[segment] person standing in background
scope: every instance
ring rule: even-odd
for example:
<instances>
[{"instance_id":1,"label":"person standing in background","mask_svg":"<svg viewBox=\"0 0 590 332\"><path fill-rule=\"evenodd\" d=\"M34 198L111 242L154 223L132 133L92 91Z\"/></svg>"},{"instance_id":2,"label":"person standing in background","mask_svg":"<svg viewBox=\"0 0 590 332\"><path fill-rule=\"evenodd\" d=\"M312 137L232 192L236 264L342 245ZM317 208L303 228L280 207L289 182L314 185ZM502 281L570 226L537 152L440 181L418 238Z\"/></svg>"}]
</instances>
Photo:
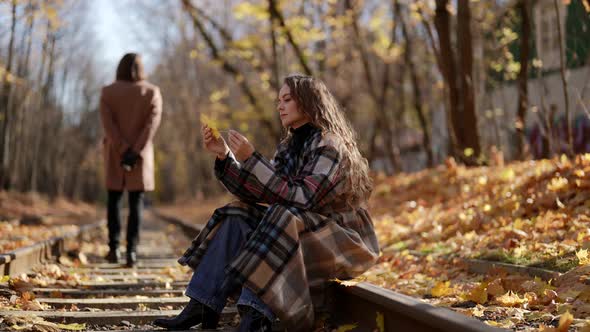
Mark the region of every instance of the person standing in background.
<instances>
[{"instance_id":1,"label":"person standing in background","mask_svg":"<svg viewBox=\"0 0 590 332\"><path fill-rule=\"evenodd\" d=\"M110 263L119 263L121 256L119 248L120 230L120 205L124 190L128 192L129 210L127 233L127 267L133 267L136 263L144 192L155 190L153 138L160 124L162 109L162 98L158 87L147 82L140 55L132 52L123 56L119 63L116 74L116 81L102 88L100 102L100 116L105 135L103 142L103 150L106 180L106 186L108 193L107 213L109 240L109 252L106 258Z\"/></svg>"}]
</instances>

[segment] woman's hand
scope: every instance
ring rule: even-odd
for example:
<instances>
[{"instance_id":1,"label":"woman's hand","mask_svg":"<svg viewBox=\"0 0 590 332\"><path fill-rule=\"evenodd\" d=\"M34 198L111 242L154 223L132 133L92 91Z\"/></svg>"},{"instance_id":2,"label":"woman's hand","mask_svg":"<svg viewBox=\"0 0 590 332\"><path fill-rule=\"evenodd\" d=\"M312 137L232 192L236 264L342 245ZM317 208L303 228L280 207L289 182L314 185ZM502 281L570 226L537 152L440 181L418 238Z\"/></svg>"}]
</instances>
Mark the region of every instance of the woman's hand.
<instances>
[{"instance_id":1,"label":"woman's hand","mask_svg":"<svg viewBox=\"0 0 590 332\"><path fill-rule=\"evenodd\" d=\"M237 159L242 162L248 159L252 155L255 150L252 144L248 140L248 139L236 131L230 130L228 135L229 145L230 148L236 158Z\"/></svg>"},{"instance_id":2,"label":"woman's hand","mask_svg":"<svg viewBox=\"0 0 590 332\"><path fill-rule=\"evenodd\" d=\"M215 138L211 128L205 124L201 128L202 138L203 136L204 145L205 149L210 152L216 154L218 159L223 160L225 159L229 149L223 137Z\"/></svg>"}]
</instances>

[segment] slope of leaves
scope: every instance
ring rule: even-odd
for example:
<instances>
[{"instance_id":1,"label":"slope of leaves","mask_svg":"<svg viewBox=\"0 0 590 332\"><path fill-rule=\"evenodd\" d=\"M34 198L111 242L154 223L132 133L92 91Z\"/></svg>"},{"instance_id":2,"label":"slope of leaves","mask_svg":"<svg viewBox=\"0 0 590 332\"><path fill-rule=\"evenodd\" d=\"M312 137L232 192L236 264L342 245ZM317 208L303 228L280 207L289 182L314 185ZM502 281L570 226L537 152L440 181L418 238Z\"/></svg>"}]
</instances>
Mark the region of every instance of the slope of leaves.
<instances>
[{"instance_id":1,"label":"slope of leaves","mask_svg":"<svg viewBox=\"0 0 590 332\"><path fill-rule=\"evenodd\" d=\"M59 198L52 200L37 194L0 191L0 253L6 252L57 236L77 230L79 225L98 221L98 211L96 206L80 202L75 202Z\"/></svg>"},{"instance_id":2,"label":"slope of leaves","mask_svg":"<svg viewBox=\"0 0 590 332\"><path fill-rule=\"evenodd\" d=\"M561 328L587 326L585 319L590 311L590 269L587 249L590 245L590 155L580 155L573 160L563 157L550 160L520 162L500 167L465 168L457 165L451 160L439 168L389 178L379 177L371 207L382 250L378 265L359 279L424 299L434 304L453 307L460 311L486 321L491 325L520 329L559 325L560 318L567 313L573 314L573 320L564 319ZM485 276L469 272L469 260L474 258L505 262L566 272L554 280L545 280L500 269L492 269Z\"/></svg>"}]
</instances>

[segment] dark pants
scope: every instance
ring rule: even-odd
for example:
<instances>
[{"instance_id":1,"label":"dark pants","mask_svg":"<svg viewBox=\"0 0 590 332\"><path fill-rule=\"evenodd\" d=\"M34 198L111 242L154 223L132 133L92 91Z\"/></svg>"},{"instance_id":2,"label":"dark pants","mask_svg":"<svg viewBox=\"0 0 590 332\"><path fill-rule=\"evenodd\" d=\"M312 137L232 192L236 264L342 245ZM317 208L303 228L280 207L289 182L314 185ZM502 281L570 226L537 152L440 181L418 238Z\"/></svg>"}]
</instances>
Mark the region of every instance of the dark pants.
<instances>
[{"instance_id":1,"label":"dark pants","mask_svg":"<svg viewBox=\"0 0 590 332\"><path fill-rule=\"evenodd\" d=\"M129 210L127 230L127 252L136 251L139 239L139 228L141 220L144 191L132 191L128 192L129 206ZM121 222L120 209L123 192L119 191L113 191L109 190L108 193L107 213L109 237L109 248L112 250L118 248L119 244L121 229Z\"/></svg>"}]
</instances>

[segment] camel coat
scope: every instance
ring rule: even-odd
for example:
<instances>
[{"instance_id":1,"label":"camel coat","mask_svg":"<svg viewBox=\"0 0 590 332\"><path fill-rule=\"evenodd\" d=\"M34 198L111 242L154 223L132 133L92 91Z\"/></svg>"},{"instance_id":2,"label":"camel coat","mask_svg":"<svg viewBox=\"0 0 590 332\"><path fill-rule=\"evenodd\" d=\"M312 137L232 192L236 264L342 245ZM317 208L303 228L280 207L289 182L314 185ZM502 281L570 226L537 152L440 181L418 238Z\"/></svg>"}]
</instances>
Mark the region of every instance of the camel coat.
<instances>
[{"instance_id":1,"label":"camel coat","mask_svg":"<svg viewBox=\"0 0 590 332\"><path fill-rule=\"evenodd\" d=\"M107 190L150 191L155 189L154 170L154 157L153 138L160 123L162 111L162 98L158 87L146 81L131 82L123 81L117 81L102 88L100 103L100 114L105 136L103 140L103 151ZM140 158L134 168L130 171L125 171L121 165L122 155L129 148L139 154Z\"/></svg>"}]
</instances>

